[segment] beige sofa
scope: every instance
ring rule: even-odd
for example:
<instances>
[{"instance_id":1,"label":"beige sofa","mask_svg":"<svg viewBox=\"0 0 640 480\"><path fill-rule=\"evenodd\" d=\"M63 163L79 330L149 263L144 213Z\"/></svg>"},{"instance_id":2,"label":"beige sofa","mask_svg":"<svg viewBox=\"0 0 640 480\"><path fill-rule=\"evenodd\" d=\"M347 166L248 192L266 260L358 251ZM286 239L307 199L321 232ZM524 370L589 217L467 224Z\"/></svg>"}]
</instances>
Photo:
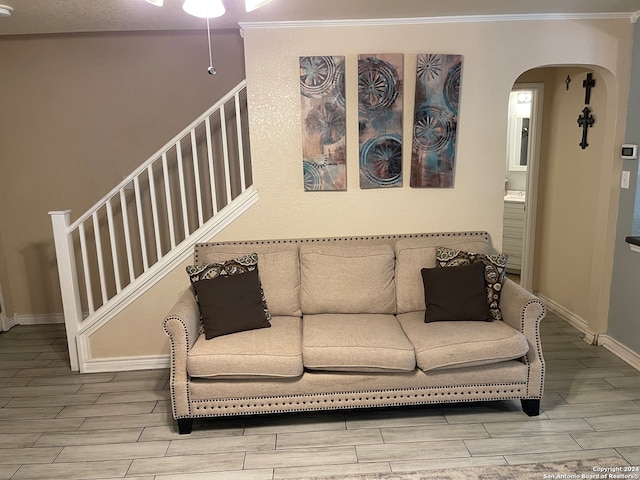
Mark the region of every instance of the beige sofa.
<instances>
[{"instance_id":1,"label":"beige sofa","mask_svg":"<svg viewBox=\"0 0 640 480\"><path fill-rule=\"evenodd\" d=\"M190 433L194 419L206 417L434 403L521 399L524 413L537 416L544 383L544 366L538 326L546 312L541 300L506 278L500 296L501 321L464 321L424 322L425 300L421 269L434 267L437 245L470 252L490 253L490 238L485 232L448 233L237 242L197 244L193 261L198 266L227 260L250 253L258 253L259 274L271 318L271 327L230 334L206 340L200 329L199 305L190 286L163 322L171 347L170 389L173 413L181 433Z\"/></svg>"}]
</instances>

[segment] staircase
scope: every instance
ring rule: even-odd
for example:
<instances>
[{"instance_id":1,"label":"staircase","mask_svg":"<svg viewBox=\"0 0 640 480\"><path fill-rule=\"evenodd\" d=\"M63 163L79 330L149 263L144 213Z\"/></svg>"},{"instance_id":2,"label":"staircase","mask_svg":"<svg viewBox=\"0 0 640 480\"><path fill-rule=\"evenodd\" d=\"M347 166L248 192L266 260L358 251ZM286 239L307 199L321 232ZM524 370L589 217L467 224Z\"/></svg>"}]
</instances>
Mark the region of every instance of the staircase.
<instances>
[{"instance_id":1,"label":"staircase","mask_svg":"<svg viewBox=\"0 0 640 480\"><path fill-rule=\"evenodd\" d=\"M68 344L72 370L84 372L84 364L90 357L88 338L169 272L191 256L194 244L211 238L257 202L257 193L252 184L246 109L246 81L242 82L165 145L91 208L71 224L70 211L49 212L52 221Z\"/></svg>"}]
</instances>

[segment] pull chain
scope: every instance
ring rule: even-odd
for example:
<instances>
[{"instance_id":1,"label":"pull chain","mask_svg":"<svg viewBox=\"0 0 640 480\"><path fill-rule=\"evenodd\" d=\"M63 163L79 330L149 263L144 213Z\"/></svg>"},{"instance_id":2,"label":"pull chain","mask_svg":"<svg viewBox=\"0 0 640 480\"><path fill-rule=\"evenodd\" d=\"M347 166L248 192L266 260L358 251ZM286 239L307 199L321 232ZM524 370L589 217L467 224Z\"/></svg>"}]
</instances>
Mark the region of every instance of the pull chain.
<instances>
[{"instance_id":1,"label":"pull chain","mask_svg":"<svg viewBox=\"0 0 640 480\"><path fill-rule=\"evenodd\" d=\"M212 55L211 36L210 25L209 18L206 18L207 24L208 43L209 55L209 65L208 70L207 70L210 75L214 75L217 73L215 68L213 65Z\"/></svg>"}]
</instances>

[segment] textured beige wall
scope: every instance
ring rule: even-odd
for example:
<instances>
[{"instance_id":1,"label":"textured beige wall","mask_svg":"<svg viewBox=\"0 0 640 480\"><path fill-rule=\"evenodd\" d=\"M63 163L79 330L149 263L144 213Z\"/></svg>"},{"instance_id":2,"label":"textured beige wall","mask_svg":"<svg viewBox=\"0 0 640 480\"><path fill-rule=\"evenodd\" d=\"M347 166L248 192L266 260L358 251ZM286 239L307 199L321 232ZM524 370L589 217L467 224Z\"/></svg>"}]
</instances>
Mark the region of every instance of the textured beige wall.
<instances>
[{"instance_id":1,"label":"textured beige wall","mask_svg":"<svg viewBox=\"0 0 640 480\"><path fill-rule=\"evenodd\" d=\"M133 170L244 77L243 43L238 30L213 32L214 56L218 71L216 76L207 75L208 53L206 32L119 33L0 37L0 230L3 260L0 264L0 278L9 315L56 314L62 311L49 211L72 209L72 221L91 206Z\"/></svg>"},{"instance_id":2,"label":"textured beige wall","mask_svg":"<svg viewBox=\"0 0 640 480\"><path fill-rule=\"evenodd\" d=\"M606 214L617 206L617 191L611 186L615 184L617 127L624 124L632 28L628 20L601 21L540 21L349 27L251 28L244 31L254 178L260 197L258 204L218 236L216 240L260 239L482 229L490 233L497 248L501 246L507 106L509 91L520 74L535 67L572 64L599 65L613 73L613 88L607 109L614 112L602 126L604 132L597 205L594 249L602 258L602 268L596 268L590 292L597 286L607 291L606 270L610 262L602 253L608 244ZM358 181L357 76L357 54L362 53L405 53L405 124L405 133L410 130L416 53L460 53L464 56L455 189L413 189L408 186L410 139L406 136L404 158L405 185L401 188L378 190L360 190ZM298 58L303 55L346 55L348 192L303 192L302 180L301 137ZM163 318L139 317L142 308L133 307L91 337L92 352L108 357L130 352L140 355L167 352L167 343L160 327ZM188 284L186 275L181 272L162 281L157 294L149 291L143 302L153 302L169 291L182 291ZM134 321L143 321L148 326L142 347L139 337L123 346L124 331ZM608 303L608 299L598 299L598 308Z\"/></svg>"},{"instance_id":3,"label":"textured beige wall","mask_svg":"<svg viewBox=\"0 0 640 480\"><path fill-rule=\"evenodd\" d=\"M598 23L592 27L582 22L509 22L383 27L294 28L246 30L245 37L255 179L262 200L247 216L247 220L233 225L223 236L261 237L333 235L468 229L487 229L499 249L501 240L507 94L520 73L539 65L573 63L600 64L615 72L619 68L617 61L620 40L629 41L631 29L627 21ZM361 190L358 185L358 143L356 85L357 54L364 52L400 52L405 54L405 72L415 71L415 54L421 51L464 54L455 183L454 189L411 189L405 177L405 187L382 190ZM298 56L314 54L346 54L347 82L347 118L348 192L303 192L301 178L301 136L298 77ZM405 132L411 132L413 79L408 72L405 78ZM409 138L405 138L404 172L408 172L410 156ZM584 48L585 42L598 48Z\"/></svg>"}]
</instances>

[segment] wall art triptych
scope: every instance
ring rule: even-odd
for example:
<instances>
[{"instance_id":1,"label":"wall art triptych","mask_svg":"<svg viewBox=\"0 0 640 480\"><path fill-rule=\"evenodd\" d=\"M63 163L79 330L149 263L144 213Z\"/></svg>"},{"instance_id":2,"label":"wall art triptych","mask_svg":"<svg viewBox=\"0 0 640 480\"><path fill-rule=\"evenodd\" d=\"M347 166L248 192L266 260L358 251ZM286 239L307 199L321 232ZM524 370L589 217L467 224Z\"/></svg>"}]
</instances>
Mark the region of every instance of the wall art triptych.
<instances>
[{"instance_id":1,"label":"wall art triptych","mask_svg":"<svg viewBox=\"0 0 640 480\"><path fill-rule=\"evenodd\" d=\"M402 159L403 143L402 120L403 116L404 54L363 54L358 56L358 107L360 187L364 189L398 187L403 185ZM302 115L304 191L343 191L347 189L346 162L345 56L307 56L299 58ZM416 188L453 188L462 62L461 55L419 54L417 58L415 99L410 180L410 186Z\"/></svg>"}]
</instances>

